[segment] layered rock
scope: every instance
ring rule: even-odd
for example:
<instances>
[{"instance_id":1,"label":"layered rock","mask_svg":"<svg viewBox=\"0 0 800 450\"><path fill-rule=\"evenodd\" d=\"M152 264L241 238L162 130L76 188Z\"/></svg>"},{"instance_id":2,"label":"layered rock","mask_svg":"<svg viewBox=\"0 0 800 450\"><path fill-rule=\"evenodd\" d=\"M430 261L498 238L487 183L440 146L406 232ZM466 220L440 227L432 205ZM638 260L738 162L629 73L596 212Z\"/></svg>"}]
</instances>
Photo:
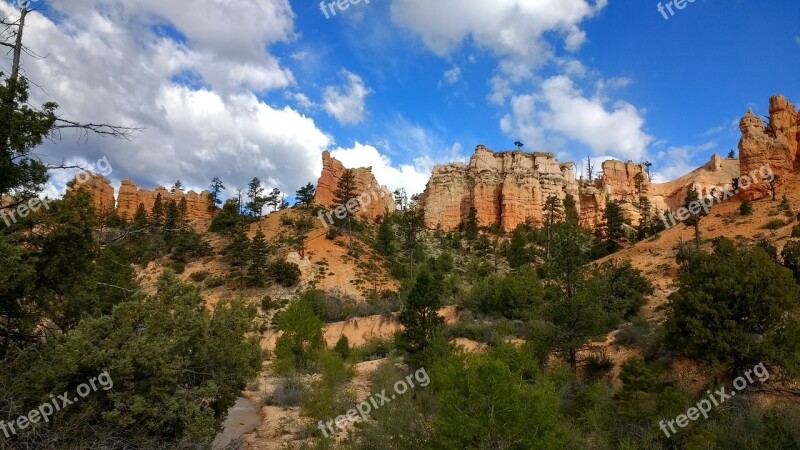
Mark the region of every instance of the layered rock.
<instances>
[{"instance_id":1,"label":"layered rock","mask_svg":"<svg viewBox=\"0 0 800 450\"><path fill-rule=\"evenodd\" d=\"M360 206L355 216L372 221L378 220L385 216L387 211L396 211L396 205L393 195L387 188L380 185L373 175L371 167L365 168L353 168L356 190ZM319 205L328 208L336 207L335 194L339 181L347 169L341 162L334 158L327 151L322 153L323 163L323 169L317 187L314 202Z\"/></svg>"},{"instance_id":2,"label":"layered rock","mask_svg":"<svg viewBox=\"0 0 800 450\"><path fill-rule=\"evenodd\" d=\"M730 184L732 178L738 175L739 167L737 160L723 160L714 154L710 162L676 181L665 183L651 183L645 165L631 162L605 161L602 165L602 176L592 182L576 179L573 163L558 163L551 153L495 152L479 145L468 164L453 164L435 167L431 178L420 200L427 227L451 231L457 229L467 218L471 208L475 208L480 226L498 225L505 231L510 231L526 221L534 226L543 226L546 200L553 195L563 202L567 195L572 195L576 202L580 225L592 229L602 222L606 203L610 199L620 202L625 218L634 226L640 221L640 212L637 206L641 195L648 196L654 212L678 209L682 204L689 189L694 186L704 193Z\"/></svg>"},{"instance_id":3,"label":"layered rock","mask_svg":"<svg viewBox=\"0 0 800 450\"><path fill-rule=\"evenodd\" d=\"M435 167L431 178L418 202L424 213L426 227L439 228L448 231L456 229L468 216L471 209L476 208L478 221L481 226L499 225L506 231L512 230L520 224L530 221L534 226L543 224L545 200L553 194L562 201L568 195L573 195L580 211L581 206L579 182L575 179L573 163L559 164L552 153L494 152L479 144L468 165L456 164Z\"/></svg>"},{"instance_id":4,"label":"layered rock","mask_svg":"<svg viewBox=\"0 0 800 450\"><path fill-rule=\"evenodd\" d=\"M113 188L107 179L99 175L91 173L81 173L76 178L72 187L76 190L83 190L91 194L93 205L98 212L105 214L116 212L117 216L124 220L132 220L140 204L144 205L147 212L151 212L157 196L161 193L162 201L165 205L172 200L179 204L183 198L187 201L187 220L191 221L212 219L215 213L213 202L208 198L208 190L199 194L193 191L185 193L181 191L172 192L160 186L153 190L138 189L136 185L128 179L123 180L116 201Z\"/></svg>"},{"instance_id":5,"label":"layered rock","mask_svg":"<svg viewBox=\"0 0 800 450\"><path fill-rule=\"evenodd\" d=\"M800 115L793 104L778 94L770 99L769 116L769 123L765 124L762 119L754 115L751 108L741 120L740 125L742 137L739 143L739 153L741 164L741 176L747 175L752 178L753 174L765 173L764 168L768 165L772 172L784 181L790 178L800 165L798 154L800 150ZM742 193L750 199L755 200L770 195L770 187L759 180L753 180L758 182Z\"/></svg>"},{"instance_id":6,"label":"layered rock","mask_svg":"<svg viewBox=\"0 0 800 450\"><path fill-rule=\"evenodd\" d=\"M187 206L187 212L186 219L190 221L213 219L216 210L207 190L199 194L193 191L185 193L179 190L172 192L161 186L156 187L155 190L148 190L140 189L130 180L126 178L122 181L119 192L117 204L117 215L124 220L132 220L140 204L144 205L145 210L150 213L159 194L164 205L173 200L179 204L185 198Z\"/></svg>"}]
</instances>

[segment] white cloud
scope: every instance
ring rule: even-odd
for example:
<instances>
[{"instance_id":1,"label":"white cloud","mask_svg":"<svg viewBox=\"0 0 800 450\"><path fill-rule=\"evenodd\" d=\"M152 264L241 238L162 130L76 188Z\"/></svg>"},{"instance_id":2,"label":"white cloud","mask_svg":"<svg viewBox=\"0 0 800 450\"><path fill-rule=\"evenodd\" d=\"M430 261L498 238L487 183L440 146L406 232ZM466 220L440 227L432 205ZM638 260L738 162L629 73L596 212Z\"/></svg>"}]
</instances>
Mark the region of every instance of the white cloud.
<instances>
[{"instance_id":1,"label":"white cloud","mask_svg":"<svg viewBox=\"0 0 800 450\"><path fill-rule=\"evenodd\" d=\"M596 155L609 154L624 160L628 159L639 161L644 157L648 146L654 139L643 131L644 119L641 112L631 104L619 101L611 105L607 105L604 99L599 97L585 97L567 76L557 76L544 80L538 93L514 96L512 100L512 112L503 117L500 122L501 130L511 137L519 136L531 143L532 148L554 151L563 149L564 139L578 141L590 148Z\"/></svg>"},{"instance_id":2,"label":"white cloud","mask_svg":"<svg viewBox=\"0 0 800 450\"><path fill-rule=\"evenodd\" d=\"M673 181L689 173L698 167L692 164L693 157L701 153L705 154L716 147L714 142L708 142L700 145L672 146L663 151L658 152L654 157L658 164L652 168L653 174L653 181L659 183Z\"/></svg>"},{"instance_id":3,"label":"white cloud","mask_svg":"<svg viewBox=\"0 0 800 450\"><path fill-rule=\"evenodd\" d=\"M348 82L346 87L342 88L330 86L324 89L323 96L324 102L323 107L326 112L341 124L346 125L352 125L362 123L365 117L366 107L366 98L372 91L366 87L362 79L357 75L347 71L342 71Z\"/></svg>"},{"instance_id":4,"label":"white cloud","mask_svg":"<svg viewBox=\"0 0 800 450\"><path fill-rule=\"evenodd\" d=\"M28 77L46 89L32 89L33 103L56 101L63 113L75 121L141 125L144 129L133 143L92 137L84 146L72 134L65 134L62 142L43 146L50 159L95 161L106 155L114 169L113 180L129 177L142 187L151 188L156 184L169 185L180 178L189 189L205 189L212 177L219 176L227 183L229 196L235 186L243 187L254 175L288 192L320 176L322 151L332 145L332 138L318 128L313 120L290 108L276 108L259 99L259 92L293 86L293 76L267 50L271 43L293 39L293 14L286 0L228 1L196 0L189 9L182 3L147 0L126 3L120 0L50 0L48 4L62 14L56 23L36 12L29 16L26 44L38 53L51 55L44 60L26 59L23 66ZM179 80L198 79L200 87ZM1 10L9 12L7 3L0 3Z\"/></svg>"},{"instance_id":5,"label":"white cloud","mask_svg":"<svg viewBox=\"0 0 800 450\"><path fill-rule=\"evenodd\" d=\"M393 167L389 157L381 154L375 147L357 142L350 149L341 148L331 151L331 156L342 162L344 166L349 168L364 167L370 167L378 182L394 190L403 187L409 195L423 192L433 167L432 161L427 157L422 157L414 159L414 165L402 164L397 168Z\"/></svg>"},{"instance_id":6,"label":"white cloud","mask_svg":"<svg viewBox=\"0 0 800 450\"><path fill-rule=\"evenodd\" d=\"M490 51L501 58L500 72L491 83L493 90L489 97L491 103L502 104L510 95L509 90L511 85L530 78L534 70L554 57L554 51L548 40L549 35L563 36L565 50L577 51L586 40L586 36L580 26L584 21L593 17L605 8L608 0L536 0L495 0L490 2L483 0L393 0L391 11L393 20L418 34L426 46L436 54L443 57L449 55L466 41L474 42L476 46Z\"/></svg>"},{"instance_id":7,"label":"white cloud","mask_svg":"<svg viewBox=\"0 0 800 450\"><path fill-rule=\"evenodd\" d=\"M461 78L461 70L458 66L454 66L443 73L443 77L446 82L450 84L454 84L458 82Z\"/></svg>"}]
</instances>

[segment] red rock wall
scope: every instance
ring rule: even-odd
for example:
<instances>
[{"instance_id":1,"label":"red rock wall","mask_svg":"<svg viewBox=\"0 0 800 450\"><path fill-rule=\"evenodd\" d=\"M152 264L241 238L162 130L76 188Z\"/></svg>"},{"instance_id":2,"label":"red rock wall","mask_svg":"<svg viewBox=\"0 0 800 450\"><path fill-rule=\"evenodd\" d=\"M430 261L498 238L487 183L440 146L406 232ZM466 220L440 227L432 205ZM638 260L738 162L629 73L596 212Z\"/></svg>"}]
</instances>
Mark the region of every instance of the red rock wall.
<instances>
[{"instance_id":1,"label":"red rock wall","mask_svg":"<svg viewBox=\"0 0 800 450\"><path fill-rule=\"evenodd\" d=\"M368 220L375 221L383 217L387 211L396 211L396 205L393 195L387 188L380 186L372 173L371 168L354 168L353 171L355 175L356 193L360 196L364 195L360 210L356 214L356 216ZM336 206L334 199L338 183L346 169L342 163L334 158L327 151L322 153L323 163L323 170L318 182L315 197L315 203L326 208L331 208Z\"/></svg>"},{"instance_id":2,"label":"red rock wall","mask_svg":"<svg viewBox=\"0 0 800 450\"><path fill-rule=\"evenodd\" d=\"M174 199L179 204L184 197L187 202L187 217L188 221L205 220L213 218L216 212L206 190L199 194L192 191L186 193L179 191L173 193L168 191L163 187L158 187L154 190L141 190L128 179L123 179L117 200L114 199L114 191L108 180L99 175L90 174L89 178L82 174L76 177L74 185L76 189L88 191L92 196L94 207L100 212L106 214L112 211L116 211L117 215L124 220L132 220L139 205L143 204L148 214L151 212L157 196L160 192L164 205Z\"/></svg>"},{"instance_id":3,"label":"red rock wall","mask_svg":"<svg viewBox=\"0 0 800 450\"><path fill-rule=\"evenodd\" d=\"M775 175L785 182L792 176L800 164L798 153L800 149L800 115L793 105L781 95L770 98L769 123L765 125L761 119L753 114L752 109L741 119L740 126L742 137L739 143L740 171L741 176L757 173L768 164ZM761 181L742 193L753 201L770 195L770 187Z\"/></svg>"}]
</instances>

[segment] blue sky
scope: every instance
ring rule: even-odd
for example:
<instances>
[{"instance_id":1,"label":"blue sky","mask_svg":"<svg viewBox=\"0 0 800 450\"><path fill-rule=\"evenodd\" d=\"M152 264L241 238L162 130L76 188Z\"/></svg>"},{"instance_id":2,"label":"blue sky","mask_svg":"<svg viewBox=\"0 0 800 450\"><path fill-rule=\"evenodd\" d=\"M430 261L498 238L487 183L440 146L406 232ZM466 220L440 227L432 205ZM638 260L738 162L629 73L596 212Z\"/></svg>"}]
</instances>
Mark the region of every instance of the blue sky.
<instances>
[{"instance_id":1,"label":"blue sky","mask_svg":"<svg viewBox=\"0 0 800 450\"><path fill-rule=\"evenodd\" d=\"M725 154L739 142L738 120L751 106L757 114L766 116L769 96L780 92L796 103L800 97L800 27L800 3L774 0L694 1L666 21L652 0L373 0L356 4L326 19L318 2L275 0L195 0L191 9L154 0L47 0L43 15L34 19L29 45L39 53L57 55L44 61L25 61L29 77L49 89L33 94L37 100L56 100L68 115L83 120L141 124L146 130L132 143L92 139L88 144L68 139L46 149L50 157L90 162L107 155L115 169L110 177L115 184L127 176L145 188L179 179L192 188L204 188L212 176L221 176L231 188L245 185L254 175L288 193L319 175L321 150L329 150L349 166L371 165L382 184L420 192L434 164L466 160L478 143L496 150L508 150L521 138L527 151L551 151L562 161L612 157L640 162L648 159L661 180L673 179L706 162L712 153Z\"/></svg>"}]
</instances>

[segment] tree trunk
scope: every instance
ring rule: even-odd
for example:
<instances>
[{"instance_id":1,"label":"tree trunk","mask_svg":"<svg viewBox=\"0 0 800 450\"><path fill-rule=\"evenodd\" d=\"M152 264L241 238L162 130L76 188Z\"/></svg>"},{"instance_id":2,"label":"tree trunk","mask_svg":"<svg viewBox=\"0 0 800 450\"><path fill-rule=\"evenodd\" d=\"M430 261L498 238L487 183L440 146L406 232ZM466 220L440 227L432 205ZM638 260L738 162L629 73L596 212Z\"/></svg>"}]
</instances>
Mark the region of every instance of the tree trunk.
<instances>
[{"instance_id":1,"label":"tree trunk","mask_svg":"<svg viewBox=\"0 0 800 450\"><path fill-rule=\"evenodd\" d=\"M20 10L20 17L13 50L13 54L11 78L13 79L17 78L20 70L23 36L26 17L28 13L27 2L24 2Z\"/></svg>"}]
</instances>

